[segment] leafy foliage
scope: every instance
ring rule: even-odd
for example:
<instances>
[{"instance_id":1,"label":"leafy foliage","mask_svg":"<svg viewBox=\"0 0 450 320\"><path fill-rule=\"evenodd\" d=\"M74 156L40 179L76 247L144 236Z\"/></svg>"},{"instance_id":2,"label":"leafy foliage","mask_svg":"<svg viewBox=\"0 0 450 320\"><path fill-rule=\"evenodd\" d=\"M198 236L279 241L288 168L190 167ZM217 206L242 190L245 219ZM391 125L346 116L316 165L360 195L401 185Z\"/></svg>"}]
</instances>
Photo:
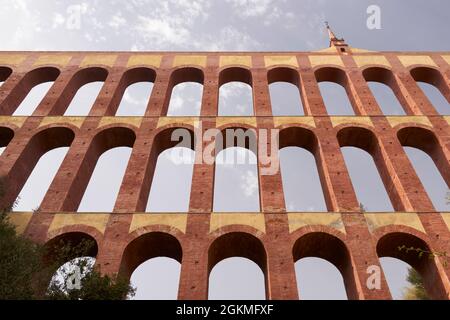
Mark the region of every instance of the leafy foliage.
<instances>
[{"instance_id":1,"label":"leafy foliage","mask_svg":"<svg viewBox=\"0 0 450 320\"><path fill-rule=\"evenodd\" d=\"M0 300L50 299L65 300L110 300L125 299L134 295L135 290L130 284L128 279L124 279L116 276L104 275L90 263L86 256L92 252L93 241L83 240L78 243L73 243L66 241L62 241L50 247L35 243L21 235L16 234L15 226L7 219L12 206L0 204L0 296ZM0 176L0 203L5 193L5 180ZM80 286L67 286L74 278L79 282ZM76 270L80 270L78 280L75 275ZM63 264L65 268L60 269ZM58 274L54 276L58 269Z\"/></svg>"},{"instance_id":2,"label":"leafy foliage","mask_svg":"<svg viewBox=\"0 0 450 320\"><path fill-rule=\"evenodd\" d=\"M428 300L430 299L426 292L426 291L423 284L422 278L418 272L414 269L413 268L409 268L408 273L407 280L410 284L410 285L406 290L404 294L404 299L407 300Z\"/></svg>"}]
</instances>

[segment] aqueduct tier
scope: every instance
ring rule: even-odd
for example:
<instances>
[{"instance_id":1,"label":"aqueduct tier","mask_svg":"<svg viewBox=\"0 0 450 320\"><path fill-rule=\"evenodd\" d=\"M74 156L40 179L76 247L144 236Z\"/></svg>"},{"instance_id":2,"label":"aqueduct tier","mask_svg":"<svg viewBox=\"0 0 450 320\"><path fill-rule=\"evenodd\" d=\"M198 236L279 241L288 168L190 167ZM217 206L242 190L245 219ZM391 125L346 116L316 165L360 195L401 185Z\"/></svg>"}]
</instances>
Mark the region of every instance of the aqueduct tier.
<instances>
[{"instance_id":1,"label":"aqueduct tier","mask_svg":"<svg viewBox=\"0 0 450 320\"><path fill-rule=\"evenodd\" d=\"M295 299L302 295L297 292L294 262L304 257L320 257L334 264L343 276L349 299L391 299L383 272L381 272L381 289L367 287L368 266L380 266L379 258L387 256L402 259L417 269L424 279L426 289L433 298L446 299L450 297L450 265L443 254L427 259L399 250L399 246L412 247L434 253L450 253L450 213L437 211L403 149L406 145L422 150L430 156L446 183L450 184L450 117L439 113L419 87L417 81L431 83L450 102L450 52L373 52L347 47L332 47L318 52L219 52L215 53L121 52L0 52L0 143L5 148L0 158L1 175L7 178L8 189L3 200L9 203L15 200L41 156L53 148L70 147L37 212L13 212L10 216L18 231L35 240L50 245L58 239L94 239L96 246L92 253L102 272L129 276L138 265L149 258L163 256L174 258L181 263L179 299L207 299L209 273L215 264L228 257L239 256L253 260L264 271L267 299ZM280 171L269 175L262 174L263 163L258 160L260 212L213 212L215 163L194 163L188 212L144 213L159 153L175 145L170 139L173 130L183 127L193 134L200 121L203 130L215 128L222 131L228 128L259 129L279 129L279 147L301 147L314 155L328 212L287 212ZM112 212L96 213L76 213L98 159L106 151L116 147L130 147L132 151ZM394 212L362 212L340 149L347 146L361 148L372 156L393 207ZM251 85L253 100L253 116L221 116L218 112L219 87L231 81L238 81ZM200 112L195 116L167 116L172 89L182 82L196 82L203 85ZM273 116L268 85L280 81L291 83L299 90L304 116ZM153 89L143 116L115 116L124 92L129 85L142 81L153 82ZM319 82L332 81L343 87L350 101L354 115L329 115L319 90ZM64 116L65 111L79 88L92 81L104 81L101 90L88 114L83 116ZM367 81L380 82L390 87L404 110L404 116L385 115L370 90ZM33 86L50 81L54 83L29 116L12 116Z\"/></svg>"}]
</instances>

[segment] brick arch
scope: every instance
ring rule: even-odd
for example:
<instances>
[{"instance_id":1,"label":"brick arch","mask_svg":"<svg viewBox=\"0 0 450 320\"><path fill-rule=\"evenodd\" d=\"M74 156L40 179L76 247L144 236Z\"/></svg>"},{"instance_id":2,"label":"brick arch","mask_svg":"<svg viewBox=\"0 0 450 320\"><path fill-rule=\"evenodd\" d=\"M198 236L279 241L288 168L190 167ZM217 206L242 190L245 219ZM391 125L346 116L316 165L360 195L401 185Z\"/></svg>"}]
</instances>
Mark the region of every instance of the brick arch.
<instances>
[{"instance_id":1,"label":"brick arch","mask_svg":"<svg viewBox=\"0 0 450 320\"><path fill-rule=\"evenodd\" d=\"M442 277L434 259L429 259L426 255L421 257L420 257L418 252L414 251L407 252L404 250L399 250L399 247L405 246L419 249L428 252L432 252L428 243L416 234L403 231L392 231L380 236L377 243L377 253L379 257L391 257L396 258L405 262L412 266L422 277L426 291L434 299L448 299L448 291L449 284L443 280L444 275L442 271Z\"/></svg>"},{"instance_id":2,"label":"brick arch","mask_svg":"<svg viewBox=\"0 0 450 320\"><path fill-rule=\"evenodd\" d=\"M218 134L215 139L215 154L216 156L222 151L228 148L233 147L241 147L253 152L256 157L258 154L258 139L256 129L248 125L238 124L230 124L225 127L221 128ZM244 140L237 137L240 136L240 132L244 132ZM220 134L222 138L217 137ZM233 140L230 139L233 138Z\"/></svg>"},{"instance_id":3,"label":"brick arch","mask_svg":"<svg viewBox=\"0 0 450 320\"><path fill-rule=\"evenodd\" d=\"M246 258L256 263L262 271L265 277L266 297L269 297L268 277L267 262L267 254L264 245L261 240L251 234L244 232L230 232L223 234L214 240L210 245L208 249L208 283L210 273L216 264L225 259L233 257L241 257Z\"/></svg>"},{"instance_id":4,"label":"brick arch","mask_svg":"<svg viewBox=\"0 0 450 320\"><path fill-rule=\"evenodd\" d=\"M14 130L11 129L11 128L3 126L0 126L0 147L7 147L7 146L13 138L14 136Z\"/></svg>"},{"instance_id":5,"label":"brick arch","mask_svg":"<svg viewBox=\"0 0 450 320\"><path fill-rule=\"evenodd\" d=\"M121 260L119 275L130 278L134 270L142 263L152 258L159 257L167 257L175 259L180 263L182 262L183 250L180 241L173 235L165 232L157 231L152 231L152 232L141 234L126 245Z\"/></svg>"},{"instance_id":6,"label":"brick arch","mask_svg":"<svg viewBox=\"0 0 450 320\"><path fill-rule=\"evenodd\" d=\"M177 85L186 82L194 82L199 84L204 85L204 80L205 78L203 70L197 67L187 66L183 66L178 68L177 68L172 71L169 76L169 80L167 90L164 101L162 114L167 115L168 110L173 89Z\"/></svg>"},{"instance_id":7,"label":"brick arch","mask_svg":"<svg viewBox=\"0 0 450 320\"><path fill-rule=\"evenodd\" d=\"M358 104L355 99L350 86L350 82L346 71L338 66L321 66L315 69L314 73L317 83L324 82L332 82L338 84L344 88L353 110L356 115L360 114L358 107Z\"/></svg>"},{"instance_id":8,"label":"brick arch","mask_svg":"<svg viewBox=\"0 0 450 320\"><path fill-rule=\"evenodd\" d=\"M354 300L359 299L356 275L353 268L351 255L345 243L340 239L334 235L326 232L315 232L309 232L303 235L296 240L293 246L292 251L294 262L307 257L317 257L326 260L334 265L340 272L343 278L348 298Z\"/></svg>"},{"instance_id":9,"label":"brick arch","mask_svg":"<svg viewBox=\"0 0 450 320\"><path fill-rule=\"evenodd\" d=\"M246 83L252 87L253 85L252 75L250 70L246 68L242 67L229 67L222 69L219 74L219 88L224 84L235 81L240 82Z\"/></svg>"},{"instance_id":10,"label":"brick arch","mask_svg":"<svg viewBox=\"0 0 450 320\"><path fill-rule=\"evenodd\" d=\"M327 208L331 210L333 206L332 201L332 190L329 189L326 179L327 174L323 165L324 161L319 142L317 137L313 130L298 126L290 126L279 131L279 150L286 147L297 147L302 148L310 152L314 157L318 173L323 194Z\"/></svg>"},{"instance_id":11,"label":"brick arch","mask_svg":"<svg viewBox=\"0 0 450 320\"><path fill-rule=\"evenodd\" d=\"M62 93L58 98L57 102L49 113L49 115L63 115L72 100L79 89L84 85L92 82L99 81L106 81L109 74L109 70L104 67L93 66L91 67L84 68L75 72L70 78Z\"/></svg>"},{"instance_id":12,"label":"brick arch","mask_svg":"<svg viewBox=\"0 0 450 320\"><path fill-rule=\"evenodd\" d=\"M4 198L5 203L8 204L12 203L17 197L20 191L42 155L51 150L60 147L70 147L75 136L74 132L70 128L59 126L54 126L56 127L45 128L35 133L31 138L15 162L7 177L8 191ZM9 156L7 149L5 156Z\"/></svg>"},{"instance_id":13,"label":"brick arch","mask_svg":"<svg viewBox=\"0 0 450 320\"><path fill-rule=\"evenodd\" d=\"M106 115L113 115L116 113L124 94L125 90L131 85L141 82L147 82L154 83L156 78L156 72L153 68L147 67L134 67L126 70L122 75L119 81L117 88L114 92L113 96L106 112Z\"/></svg>"},{"instance_id":14,"label":"brick arch","mask_svg":"<svg viewBox=\"0 0 450 320\"><path fill-rule=\"evenodd\" d=\"M411 75L416 82L418 81L427 83L432 85L436 87L446 99L450 104L450 88L442 74L439 70L429 66L413 66L410 70Z\"/></svg>"},{"instance_id":15,"label":"brick arch","mask_svg":"<svg viewBox=\"0 0 450 320\"><path fill-rule=\"evenodd\" d=\"M38 85L46 82L55 81L59 76L61 72L58 68L54 67L40 67L27 72L24 74L17 85L12 89L10 93L7 97L2 104L1 108L0 113L5 114L12 114L26 97L32 88Z\"/></svg>"},{"instance_id":16,"label":"brick arch","mask_svg":"<svg viewBox=\"0 0 450 320\"><path fill-rule=\"evenodd\" d=\"M98 160L103 153L111 149L118 147L128 147L132 148L136 139L136 134L132 129L125 127L118 126L108 128L96 133L90 142L79 170L77 173L77 178L71 186L69 190L69 196L63 206L64 210L72 211L76 211L80 204L82 198L89 182Z\"/></svg>"},{"instance_id":17,"label":"brick arch","mask_svg":"<svg viewBox=\"0 0 450 320\"><path fill-rule=\"evenodd\" d=\"M6 81L11 74L12 74L13 70L11 68L4 66L0 66L0 82Z\"/></svg>"},{"instance_id":18,"label":"brick arch","mask_svg":"<svg viewBox=\"0 0 450 320\"><path fill-rule=\"evenodd\" d=\"M267 75L268 83L270 84L276 82L285 82L290 83L300 88L300 77L297 69L292 68L290 67L286 67L278 66L268 70Z\"/></svg>"},{"instance_id":19,"label":"brick arch","mask_svg":"<svg viewBox=\"0 0 450 320\"><path fill-rule=\"evenodd\" d=\"M362 74L366 82L367 81L376 82L384 84L390 88L393 92L397 99L399 101L406 113L413 114L412 110L410 110L409 105L402 93L396 78L392 70L386 67L376 66L378 67L370 66L363 69Z\"/></svg>"},{"instance_id":20,"label":"brick arch","mask_svg":"<svg viewBox=\"0 0 450 320\"><path fill-rule=\"evenodd\" d=\"M450 165L448 159L450 151L446 149L445 145L438 139L433 131L420 127L415 126L413 127L403 127L397 131L397 137L401 145L404 146L413 147L423 151L429 155L435 164L446 183L450 188Z\"/></svg>"},{"instance_id":21,"label":"brick arch","mask_svg":"<svg viewBox=\"0 0 450 320\"><path fill-rule=\"evenodd\" d=\"M392 187L394 184L394 179L389 172L383 149L375 133L370 129L360 126L348 126L341 129L337 132L337 137L340 147L355 147L365 151L371 155L382 181L385 189L395 210L400 211L405 209L400 194L397 189Z\"/></svg>"},{"instance_id":22,"label":"brick arch","mask_svg":"<svg viewBox=\"0 0 450 320\"><path fill-rule=\"evenodd\" d=\"M92 245L87 252L87 256L95 258L98 253L99 244L96 238L88 232L78 230L74 225L72 229L73 230L64 232L54 236L46 241L44 245L45 253L45 259L50 262L55 258L54 253L57 248L63 243L68 244L75 246L86 240L92 243ZM66 262L78 257L74 251L73 253L74 255L67 257Z\"/></svg>"},{"instance_id":23,"label":"brick arch","mask_svg":"<svg viewBox=\"0 0 450 320\"><path fill-rule=\"evenodd\" d=\"M149 145L150 153L149 160L146 167L142 169L144 172L143 184L139 194L139 198L136 211L141 212L145 212L154 175L159 155L166 150L177 146L189 148L195 151L195 140L194 129L189 126L167 125L157 130L154 134L153 141ZM183 129L181 133L188 134L190 138L188 141L183 140L181 146L179 141L172 141L170 136L178 129ZM147 145L147 142L143 143Z\"/></svg>"}]
</instances>

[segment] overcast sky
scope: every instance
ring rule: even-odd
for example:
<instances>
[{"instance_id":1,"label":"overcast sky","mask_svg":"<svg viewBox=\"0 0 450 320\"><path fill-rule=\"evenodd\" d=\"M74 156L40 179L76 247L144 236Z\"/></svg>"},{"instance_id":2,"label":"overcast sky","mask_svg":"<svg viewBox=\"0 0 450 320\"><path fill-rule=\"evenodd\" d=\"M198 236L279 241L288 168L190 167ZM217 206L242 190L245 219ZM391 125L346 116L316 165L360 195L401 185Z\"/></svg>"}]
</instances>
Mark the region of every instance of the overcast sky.
<instances>
[{"instance_id":1,"label":"overcast sky","mask_svg":"<svg viewBox=\"0 0 450 320\"><path fill-rule=\"evenodd\" d=\"M353 46L372 50L427 51L450 50L448 38L450 3L437 0L358 1L308 0L285 1L263 0L234 0L216 1L192 0L156 1L133 0L127 1L50 1L0 0L0 50L128 50L147 51L157 50L202 51L306 51L322 49L329 45L323 21L329 21L335 32ZM280 151L283 185L288 211L327 211L313 156L304 149L287 148ZM254 164L230 165L219 160L216 167L214 211L259 211L259 202L257 172ZM148 212L183 212L188 208L192 164L176 165L170 151L160 156L147 207ZM111 211L131 152L130 148L119 148L107 152L100 158L78 211ZM211 274L210 298L264 298L263 274L255 264L245 259L231 258L218 264ZM370 211L393 211L392 206L371 157L360 150L344 147L343 152L358 199ZM341 275L332 265L320 259L307 258L296 263L297 278L302 298L324 298L341 299L346 297ZM132 276L133 283L138 286L137 298L176 298L178 283L179 263L166 258L157 258L142 264ZM38 207L68 149L60 147L43 156L21 193L18 210L28 211ZM428 157L418 150L406 150L436 207L441 210L449 210L445 200L447 186ZM230 84L220 89L219 115L252 115L251 87L241 84ZM168 115L199 115L202 85L189 83L177 86L172 95ZM274 84L270 88L274 115L303 115L298 89L288 85ZM142 115L152 88L150 83L140 83L127 89L117 115ZM325 83L320 86L329 114L353 114L348 100L340 87ZM92 83L80 89L65 115L86 115L103 83ZM394 297L399 298L405 284L406 264L385 257L382 261ZM386 87L369 84L385 114L402 114L402 107ZM19 115L31 114L52 83L36 86L14 114ZM435 88L420 84L441 114L449 114L450 106ZM381 10L381 30L369 30L366 25L368 5L377 4ZM246 154L245 150L231 149L223 153Z\"/></svg>"}]
</instances>

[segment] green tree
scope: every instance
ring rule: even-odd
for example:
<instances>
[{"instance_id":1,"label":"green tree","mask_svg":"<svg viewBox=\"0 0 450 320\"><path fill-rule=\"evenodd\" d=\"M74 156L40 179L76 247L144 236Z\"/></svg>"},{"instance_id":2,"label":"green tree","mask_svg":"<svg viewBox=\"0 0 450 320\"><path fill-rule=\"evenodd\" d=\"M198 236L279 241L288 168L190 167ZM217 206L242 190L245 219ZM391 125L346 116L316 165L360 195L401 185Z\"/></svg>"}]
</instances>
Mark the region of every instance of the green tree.
<instances>
[{"instance_id":1,"label":"green tree","mask_svg":"<svg viewBox=\"0 0 450 320\"><path fill-rule=\"evenodd\" d=\"M61 241L52 247L48 247L31 241L22 235L18 235L13 224L7 219L12 207L2 204L0 208L0 300L16 299L21 300L31 299L98 300L110 300L125 299L134 295L135 289L130 285L129 280L115 276L104 275L96 268L91 265L85 257L91 252L93 242L86 240L76 243ZM68 286L68 281L74 278L76 269L80 270L79 287ZM52 277L58 269L68 261L70 262L65 272L60 272L59 280ZM0 177L0 204L5 192L4 179Z\"/></svg>"},{"instance_id":2,"label":"green tree","mask_svg":"<svg viewBox=\"0 0 450 320\"><path fill-rule=\"evenodd\" d=\"M410 285L406 289L404 295L404 299L407 300L429 300L429 296L427 294L426 290L425 290L422 278L418 272L414 269L409 267L408 272L407 281L408 281Z\"/></svg>"}]
</instances>

